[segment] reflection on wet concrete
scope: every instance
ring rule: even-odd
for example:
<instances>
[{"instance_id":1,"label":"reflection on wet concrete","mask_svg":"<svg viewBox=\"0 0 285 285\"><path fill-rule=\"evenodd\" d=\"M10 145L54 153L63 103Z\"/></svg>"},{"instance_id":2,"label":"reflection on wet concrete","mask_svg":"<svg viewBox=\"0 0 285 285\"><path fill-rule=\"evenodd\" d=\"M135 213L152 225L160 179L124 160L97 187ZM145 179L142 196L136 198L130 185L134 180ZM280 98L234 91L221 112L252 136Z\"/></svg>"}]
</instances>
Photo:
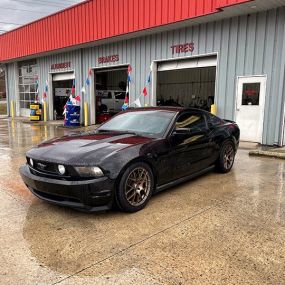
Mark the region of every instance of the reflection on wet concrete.
<instances>
[{"instance_id":1,"label":"reflection on wet concrete","mask_svg":"<svg viewBox=\"0 0 285 285\"><path fill-rule=\"evenodd\" d=\"M284 162L280 160L252 157L248 157L246 150L241 150L238 154L235 166L231 173L223 175L213 172L177 187L154 196L149 205L142 211L131 215L113 211L99 214L87 214L47 204L33 197L23 184L18 173L19 166L25 162L25 152L34 145L44 140L72 132L52 125L44 126L25 124L16 121L0 120L0 216L1 220L0 233L0 284L188 284L285 284L285 217Z\"/></svg>"}]
</instances>

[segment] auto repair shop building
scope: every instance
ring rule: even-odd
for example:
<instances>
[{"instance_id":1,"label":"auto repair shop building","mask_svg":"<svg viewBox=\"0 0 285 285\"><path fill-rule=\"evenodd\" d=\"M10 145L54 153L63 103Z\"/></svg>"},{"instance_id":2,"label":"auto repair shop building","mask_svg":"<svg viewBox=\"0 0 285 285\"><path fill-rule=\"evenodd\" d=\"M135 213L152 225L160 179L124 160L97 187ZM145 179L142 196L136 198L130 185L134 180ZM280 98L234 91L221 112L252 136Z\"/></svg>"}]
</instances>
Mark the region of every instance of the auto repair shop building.
<instances>
[{"instance_id":1,"label":"auto repair shop building","mask_svg":"<svg viewBox=\"0 0 285 285\"><path fill-rule=\"evenodd\" d=\"M285 145L284 119L285 97L284 77L285 67L285 0L125 0L90 0L6 33L0 36L0 62L5 64L6 72L7 97L9 102L15 102L16 116L29 116L29 105L38 96L41 101L45 96L48 106L48 120L60 119L63 108L75 81L76 96L85 86L86 92L81 94L81 105L88 102L90 124L95 124L99 110L97 97L109 99L108 111L115 111L121 108L126 89L128 65L132 67L129 100L131 104L139 98L141 105L178 105L209 109L213 101L217 106L217 112L220 117L237 121L241 129L241 139L269 145ZM147 97L141 94L145 86L148 91ZM145 83L151 70L151 83Z\"/></svg>"}]
</instances>

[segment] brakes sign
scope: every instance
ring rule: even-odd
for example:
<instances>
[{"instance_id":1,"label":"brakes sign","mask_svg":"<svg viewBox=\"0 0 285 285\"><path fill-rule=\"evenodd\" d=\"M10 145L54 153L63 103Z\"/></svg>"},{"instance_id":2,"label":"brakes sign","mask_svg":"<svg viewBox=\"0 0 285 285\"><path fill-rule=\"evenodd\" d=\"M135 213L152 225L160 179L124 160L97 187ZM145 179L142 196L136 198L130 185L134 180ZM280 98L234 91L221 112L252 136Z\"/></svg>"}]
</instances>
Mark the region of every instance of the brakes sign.
<instances>
[{"instance_id":1,"label":"brakes sign","mask_svg":"<svg viewBox=\"0 0 285 285\"><path fill-rule=\"evenodd\" d=\"M100 64L112 62L118 62L119 60L119 55L109 55L111 56L99 57L98 59L98 63Z\"/></svg>"}]
</instances>

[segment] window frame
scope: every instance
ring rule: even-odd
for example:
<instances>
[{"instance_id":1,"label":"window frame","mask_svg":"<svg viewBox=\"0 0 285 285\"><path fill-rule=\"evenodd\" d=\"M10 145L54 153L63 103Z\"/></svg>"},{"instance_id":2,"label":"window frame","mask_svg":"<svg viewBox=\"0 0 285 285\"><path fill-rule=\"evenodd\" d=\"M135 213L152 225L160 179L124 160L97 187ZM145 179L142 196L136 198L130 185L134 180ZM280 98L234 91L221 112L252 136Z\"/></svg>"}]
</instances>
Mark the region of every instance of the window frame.
<instances>
[{"instance_id":1,"label":"window frame","mask_svg":"<svg viewBox=\"0 0 285 285\"><path fill-rule=\"evenodd\" d=\"M18 64L18 89L19 95L20 109L30 109L29 105L34 102L38 94L37 89L36 87L39 75L38 74L38 66L36 61L27 61ZM27 70L27 73L23 72L23 70Z\"/></svg>"},{"instance_id":2,"label":"window frame","mask_svg":"<svg viewBox=\"0 0 285 285\"><path fill-rule=\"evenodd\" d=\"M179 118L186 113L195 113L200 115L204 118L205 126L205 131L209 131L209 128L207 120L206 115L204 112L196 110L184 110L180 112L177 112L177 114L173 119L173 121L171 127L170 127L166 137L169 139L172 135L176 128L176 123Z\"/></svg>"}]
</instances>

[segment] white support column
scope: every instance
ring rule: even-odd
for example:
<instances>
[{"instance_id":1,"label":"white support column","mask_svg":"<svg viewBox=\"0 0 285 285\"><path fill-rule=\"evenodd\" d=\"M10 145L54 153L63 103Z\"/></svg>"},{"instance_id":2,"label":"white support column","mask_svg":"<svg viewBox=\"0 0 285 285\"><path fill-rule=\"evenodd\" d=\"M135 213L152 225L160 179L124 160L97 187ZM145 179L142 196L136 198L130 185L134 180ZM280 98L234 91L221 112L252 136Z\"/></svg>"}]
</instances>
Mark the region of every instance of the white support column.
<instances>
[{"instance_id":1,"label":"white support column","mask_svg":"<svg viewBox=\"0 0 285 285\"><path fill-rule=\"evenodd\" d=\"M152 93L151 102L150 102L152 106L156 106L157 98L157 62L153 62L152 65Z\"/></svg>"},{"instance_id":2,"label":"white support column","mask_svg":"<svg viewBox=\"0 0 285 285\"><path fill-rule=\"evenodd\" d=\"M49 73L48 76L47 81L48 79L48 84L47 105L48 113L49 115L47 119L48 121L53 120L54 120L54 112L53 114L54 107L53 109L54 104L53 99L54 101L53 94L53 77L52 73ZM47 83L44 83L44 87L45 85Z\"/></svg>"},{"instance_id":3,"label":"white support column","mask_svg":"<svg viewBox=\"0 0 285 285\"><path fill-rule=\"evenodd\" d=\"M90 97L89 100L90 104L89 108L90 112L89 111L90 115L89 121L91 125L94 125L96 122L96 105L95 88L95 73L93 69L92 75L90 81L90 85L87 91L88 94L86 95Z\"/></svg>"}]
</instances>

